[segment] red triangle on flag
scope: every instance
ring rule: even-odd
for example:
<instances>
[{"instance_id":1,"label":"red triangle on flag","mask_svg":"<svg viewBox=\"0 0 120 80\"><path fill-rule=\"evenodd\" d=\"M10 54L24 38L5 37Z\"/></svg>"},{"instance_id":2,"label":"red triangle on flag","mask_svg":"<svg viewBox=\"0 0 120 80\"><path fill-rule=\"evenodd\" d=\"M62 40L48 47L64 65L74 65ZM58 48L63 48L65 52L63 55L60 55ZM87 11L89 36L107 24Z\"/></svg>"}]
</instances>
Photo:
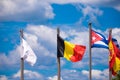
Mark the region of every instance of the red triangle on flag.
<instances>
[{"instance_id":1,"label":"red triangle on flag","mask_svg":"<svg viewBox=\"0 0 120 80\"><path fill-rule=\"evenodd\" d=\"M96 42L102 40L102 38L96 33L92 30L92 36L91 45L92 45Z\"/></svg>"}]
</instances>

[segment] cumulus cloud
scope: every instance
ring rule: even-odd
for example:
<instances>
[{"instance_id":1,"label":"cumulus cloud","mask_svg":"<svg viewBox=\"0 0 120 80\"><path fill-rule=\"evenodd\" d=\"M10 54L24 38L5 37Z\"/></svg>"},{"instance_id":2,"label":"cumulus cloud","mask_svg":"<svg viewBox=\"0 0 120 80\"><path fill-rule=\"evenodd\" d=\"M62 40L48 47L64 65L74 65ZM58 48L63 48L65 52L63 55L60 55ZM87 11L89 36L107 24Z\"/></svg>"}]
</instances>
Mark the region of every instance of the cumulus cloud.
<instances>
[{"instance_id":1,"label":"cumulus cloud","mask_svg":"<svg viewBox=\"0 0 120 80\"><path fill-rule=\"evenodd\" d=\"M108 69L102 70L104 71L98 70L94 70L93 68L92 73L92 78L96 80L108 80L109 70ZM89 76L89 71L85 70L82 70L82 74L87 76L88 78Z\"/></svg>"},{"instance_id":2,"label":"cumulus cloud","mask_svg":"<svg viewBox=\"0 0 120 80\"><path fill-rule=\"evenodd\" d=\"M52 8L50 4L42 0L25 0L27 1L22 0L18 1L19 0L1 0L0 3L0 21L15 21L30 22L42 22L46 20L46 19L50 19L54 18L53 8Z\"/></svg>"},{"instance_id":3,"label":"cumulus cloud","mask_svg":"<svg viewBox=\"0 0 120 80\"><path fill-rule=\"evenodd\" d=\"M81 24L85 21L90 22L95 22L93 23L99 25L99 23L97 19L97 17L102 15L103 13L103 11L96 7L93 7L89 5L85 5L77 4L75 5L77 9L81 11L83 15L83 17L81 17L79 21L78 20L77 24Z\"/></svg>"},{"instance_id":4,"label":"cumulus cloud","mask_svg":"<svg viewBox=\"0 0 120 80\"><path fill-rule=\"evenodd\" d=\"M88 35L88 31L82 31L70 30L69 32L68 30L68 35L69 33L68 37L74 35L72 36L76 36L71 40L69 41L76 44L86 45L87 47L88 40L84 38L88 38L89 36Z\"/></svg>"},{"instance_id":5,"label":"cumulus cloud","mask_svg":"<svg viewBox=\"0 0 120 80\"><path fill-rule=\"evenodd\" d=\"M89 79L89 71L85 70L80 71L78 70L72 70L64 69L63 71L62 69L61 75L63 80L77 80L78 79L85 80ZM108 80L109 72L109 70L108 69L102 70L94 70L93 68L92 73L92 79L97 80ZM57 76L52 76L54 77L48 77L49 80L57 80Z\"/></svg>"},{"instance_id":6,"label":"cumulus cloud","mask_svg":"<svg viewBox=\"0 0 120 80\"><path fill-rule=\"evenodd\" d=\"M57 75L56 75L52 77L48 77L48 80L58 80L58 79ZM63 80L62 77L61 80Z\"/></svg>"},{"instance_id":7,"label":"cumulus cloud","mask_svg":"<svg viewBox=\"0 0 120 80\"><path fill-rule=\"evenodd\" d=\"M34 80L33 79L35 80L40 79L40 80L44 80L43 76L39 73L34 71L26 70L24 70L24 79ZM20 70L15 74L13 76L14 79L19 78L20 78L20 72L21 74Z\"/></svg>"},{"instance_id":8,"label":"cumulus cloud","mask_svg":"<svg viewBox=\"0 0 120 80\"><path fill-rule=\"evenodd\" d=\"M27 29L30 33L31 32L40 38L40 39L49 43L52 43L54 46L56 42L56 29L53 29L47 26L43 25L35 26L37 25L28 25ZM48 40L49 40L49 41L48 42Z\"/></svg>"},{"instance_id":9,"label":"cumulus cloud","mask_svg":"<svg viewBox=\"0 0 120 80\"><path fill-rule=\"evenodd\" d=\"M119 44L120 44L120 34L117 33L120 33L120 28L115 28L113 29L112 30L112 36L117 39Z\"/></svg>"},{"instance_id":10,"label":"cumulus cloud","mask_svg":"<svg viewBox=\"0 0 120 80\"><path fill-rule=\"evenodd\" d=\"M20 51L21 53L20 46L16 46L18 47L14 50L12 51L10 51L8 55L6 55L3 53L0 54L0 63L1 67L7 66L11 66L15 64L18 64L20 61L19 62L20 58L20 53L19 55Z\"/></svg>"},{"instance_id":11,"label":"cumulus cloud","mask_svg":"<svg viewBox=\"0 0 120 80\"><path fill-rule=\"evenodd\" d=\"M88 62L86 62L82 60L83 61L81 61L77 63L73 63L72 67L77 69L86 67L87 65L88 67Z\"/></svg>"},{"instance_id":12,"label":"cumulus cloud","mask_svg":"<svg viewBox=\"0 0 120 80\"><path fill-rule=\"evenodd\" d=\"M78 80L79 79L84 80L88 80L88 77L84 76L81 72L82 71L71 69L72 70L68 69L64 69L63 71L62 69L61 75L63 79L64 80Z\"/></svg>"}]
</instances>

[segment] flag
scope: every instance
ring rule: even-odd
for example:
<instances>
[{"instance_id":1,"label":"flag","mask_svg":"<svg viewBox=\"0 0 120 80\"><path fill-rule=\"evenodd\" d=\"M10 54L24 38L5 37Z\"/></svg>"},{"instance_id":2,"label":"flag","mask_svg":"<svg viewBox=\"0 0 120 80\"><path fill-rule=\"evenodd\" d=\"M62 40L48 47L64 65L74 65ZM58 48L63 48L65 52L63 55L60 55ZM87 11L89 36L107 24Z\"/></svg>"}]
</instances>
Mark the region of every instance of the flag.
<instances>
[{"instance_id":1,"label":"flag","mask_svg":"<svg viewBox=\"0 0 120 80\"><path fill-rule=\"evenodd\" d=\"M110 51L109 58L109 68L112 70L115 60L116 55L115 48L115 44L113 42L111 37L109 35L109 42L108 47L109 45L109 53Z\"/></svg>"},{"instance_id":2,"label":"flag","mask_svg":"<svg viewBox=\"0 0 120 80\"><path fill-rule=\"evenodd\" d=\"M80 45L76 45L64 40L58 35L57 38L57 44L58 42L57 47L57 57L63 57L72 62L76 62L82 60L82 58L85 52L86 48L86 46Z\"/></svg>"},{"instance_id":3,"label":"flag","mask_svg":"<svg viewBox=\"0 0 120 80\"><path fill-rule=\"evenodd\" d=\"M115 39L110 36L109 37L109 45L108 43L109 47L109 53L110 51L109 58L109 68L112 72L113 75L117 75L116 74L120 69L120 53L119 46L116 39Z\"/></svg>"},{"instance_id":4,"label":"flag","mask_svg":"<svg viewBox=\"0 0 120 80\"><path fill-rule=\"evenodd\" d=\"M117 56L120 60L120 48L118 43L116 39L114 38L112 38L112 40L114 43L117 49L116 54L116 58Z\"/></svg>"},{"instance_id":5,"label":"flag","mask_svg":"<svg viewBox=\"0 0 120 80\"><path fill-rule=\"evenodd\" d=\"M35 54L31 48L26 41L22 38L22 44L21 42L22 49L21 58L25 59L29 64L33 66L36 62L37 58Z\"/></svg>"},{"instance_id":6,"label":"flag","mask_svg":"<svg viewBox=\"0 0 120 80\"><path fill-rule=\"evenodd\" d=\"M105 36L100 33L93 30L91 30L91 48L104 48L108 49L108 39L107 41L105 37L103 37Z\"/></svg>"},{"instance_id":7,"label":"flag","mask_svg":"<svg viewBox=\"0 0 120 80\"><path fill-rule=\"evenodd\" d=\"M119 70L120 72L120 60L117 56L115 59L115 60L112 71L113 76L114 75L116 75Z\"/></svg>"}]
</instances>

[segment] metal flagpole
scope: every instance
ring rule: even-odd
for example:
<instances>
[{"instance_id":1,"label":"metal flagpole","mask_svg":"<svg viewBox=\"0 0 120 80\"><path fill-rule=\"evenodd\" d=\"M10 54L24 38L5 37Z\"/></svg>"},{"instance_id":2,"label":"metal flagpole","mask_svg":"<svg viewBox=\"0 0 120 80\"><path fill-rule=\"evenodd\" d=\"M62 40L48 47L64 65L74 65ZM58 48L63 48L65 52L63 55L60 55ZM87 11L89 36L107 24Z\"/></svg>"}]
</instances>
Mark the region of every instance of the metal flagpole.
<instances>
[{"instance_id":1,"label":"metal flagpole","mask_svg":"<svg viewBox=\"0 0 120 80\"><path fill-rule=\"evenodd\" d=\"M112 71L113 70L109 69L109 80L112 80ZM110 29L109 32L109 36L113 37L112 36L112 29ZM109 62L109 64L110 64L110 63Z\"/></svg>"},{"instance_id":2,"label":"metal flagpole","mask_svg":"<svg viewBox=\"0 0 120 80\"><path fill-rule=\"evenodd\" d=\"M24 60L25 59L21 58L21 63L20 61L21 66L20 64L21 72L21 79L19 80L24 80ZM23 38L23 30L20 30L20 37Z\"/></svg>"},{"instance_id":3,"label":"metal flagpole","mask_svg":"<svg viewBox=\"0 0 120 80\"><path fill-rule=\"evenodd\" d=\"M61 77L60 71L61 73L60 62L60 57L58 55L57 57L58 69L58 80L60 80L60 75ZM60 32L59 28L57 28L57 36L59 36ZM57 51L58 49L58 39L57 41Z\"/></svg>"},{"instance_id":4,"label":"metal flagpole","mask_svg":"<svg viewBox=\"0 0 120 80\"><path fill-rule=\"evenodd\" d=\"M89 23L89 80L92 80L92 71L91 73L92 67L92 61L91 56L92 58L91 51L91 39L92 41L91 37L92 39L91 34L91 27L92 23Z\"/></svg>"}]
</instances>

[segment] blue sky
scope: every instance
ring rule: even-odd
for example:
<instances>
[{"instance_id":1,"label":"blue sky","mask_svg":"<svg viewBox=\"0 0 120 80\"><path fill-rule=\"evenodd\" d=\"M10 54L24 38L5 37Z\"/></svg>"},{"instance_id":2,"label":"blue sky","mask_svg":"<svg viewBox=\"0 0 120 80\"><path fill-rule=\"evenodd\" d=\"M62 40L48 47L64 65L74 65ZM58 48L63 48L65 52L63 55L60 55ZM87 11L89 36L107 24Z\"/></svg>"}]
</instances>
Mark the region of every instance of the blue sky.
<instances>
[{"instance_id":1,"label":"blue sky","mask_svg":"<svg viewBox=\"0 0 120 80\"><path fill-rule=\"evenodd\" d=\"M88 49L88 39L89 35L88 30L88 23L92 21L92 25L93 29L101 33L107 37L108 37L108 32L109 28L113 29L112 36L117 39L119 44L120 44L120 10L120 1L118 0L63 0L25 0L27 1L21 0L1 0L0 3L0 80L18 80L20 77L20 38L19 31L20 29L24 29L24 36L29 45L31 46L37 56L37 61L35 65L31 67L25 60L25 80L57 80L57 75L56 46L56 31L57 27L59 27L61 32L60 35L65 39L73 43L84 45L87 47L87 49L84 56L82 61L75 63L70 62L63 58L61 58L61 76L62 80L88 80L89 66L88 68L89 62ZM105 49L101 49L93 48L92 51L92 72L93 72L92 76L93 80L108 80L108 58L109 52Z\"/></svg>"}]
</instances>

